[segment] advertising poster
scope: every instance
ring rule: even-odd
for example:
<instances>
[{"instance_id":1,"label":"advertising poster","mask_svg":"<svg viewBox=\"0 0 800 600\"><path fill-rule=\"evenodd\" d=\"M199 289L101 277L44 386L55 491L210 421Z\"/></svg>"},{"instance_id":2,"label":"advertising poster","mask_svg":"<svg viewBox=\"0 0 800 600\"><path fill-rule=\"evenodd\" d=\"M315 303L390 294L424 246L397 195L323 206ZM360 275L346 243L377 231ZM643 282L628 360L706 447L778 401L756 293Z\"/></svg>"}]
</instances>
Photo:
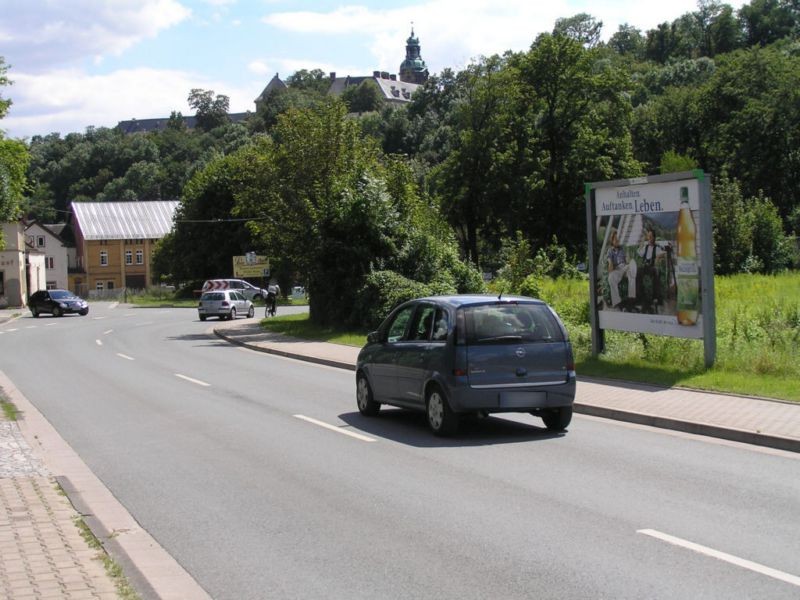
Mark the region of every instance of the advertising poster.
<instances>
[{"instance_id":1,"label":"advertising poster","mask_svg":"<svg viewBox=\"0 0 800 600\"><path fill-rule=\"evenodd\" d=\"M703 338L704 313L701 265L703 261L700 219L700 185L697 178L653 183L630 182L625 185L597 188L594 193L595 260L594 271L594 295L600 328L649 333L686 338Z\"/></svg>"},{"instance_id":2,"label":"advertising poster","mask_svg":"<svg viewBox=\"0 0 800 600\"><path fill-rule=\"evenodd\" d=\"M256 278L265 276L265 272L269 272L269 261L267 257L263 255L258 255L254 253L249 253L244 256L233 256L233 276L237 278Z\"/></svg>"}]
</instances>

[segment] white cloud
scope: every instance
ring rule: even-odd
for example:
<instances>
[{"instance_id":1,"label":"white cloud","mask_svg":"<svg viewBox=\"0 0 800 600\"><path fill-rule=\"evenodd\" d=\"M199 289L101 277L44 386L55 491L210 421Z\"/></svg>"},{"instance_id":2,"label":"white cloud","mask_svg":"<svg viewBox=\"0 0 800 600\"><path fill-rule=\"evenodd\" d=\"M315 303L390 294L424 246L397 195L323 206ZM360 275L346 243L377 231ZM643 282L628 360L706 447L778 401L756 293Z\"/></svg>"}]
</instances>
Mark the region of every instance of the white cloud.
<instances>
[{"instance_id":1,"label":"white cloud","mask_svg":"<svg viewBox=\"0 0 800 600\"><path fill-rule=\"evenodd\" d=\"M264 22L277 28L293 32L329 35L368 35L371 39L369 47L376 60L375 68L396 72L403 57L397 50L404 48L412 23L422 45L422 56L433 73L446 67L461 68L478 56L527 49L540 32L551 30L556 18L574 13L565 0L555 0L544 5L526 0L434 0L427 3L393 9L371 10L363 6L344 6L329 12L285 12L269 14L263 18Z\"/></svg>"},{"instance_id":2,"label":"white cloud","mask_svg":"<svg viewBox=\"0 0 800 600\"><path fill-rule=\"evenodd\" d=\"M57 70L40 75L16 74L12 108L0 125L6 130L9 137L19 138L56 132L62 133L83 132L87 126L114 127L120 120L166 117L174 110L187 115L193 114L186 100L192 88L213 89L217 93L229 96L231 112L254 111L253 100L261 90L253 88L231 88L228 84L183 72L140 68L117 71L108 75L88 76L76 69Z\"/></svg>"},{"instance_id":3,"label":"white cloud","mask_svg":"<svg viewBox=\"0 0 800 600\"><path fill-rule=\"evenodd\" d=\"M58 2L43 0L11 0L4 3L4 15L0 25L0 37L3 41L3 54L15 67L28 71L49 69L58 64L68 64L73 61L118 54L145 38L156 36L159 32L188 18L192 12L176 0L117 0L113 2L99 2L91 0L75 0L68 2Z\"/></svg>"},{"instance_id":4,"label":"white cloud","mask_svg":"<svg viewBox=\"0 0 800 600\"><path fill-rule=\"evenodd\" d=\"M262 22L278 29L294 33L368 38L368 47L375 60L375 68L396 72L403 56L397 50L404 48L412 21L422 47L422 56L433 74L447 67L459 70L478 57L502 53L508 50L526 51L540 33L551 31L557 19L585 12L604 22L603 36L606 40L625 22L645 31L697 9L697 0L675 0L671 3L660 0L606 0L602 2L586 0L555 0L545 3L528 0L432 0L423 3L388 9L372 9L355 3L325 12L317 11L274 12L263 17ZM745 2L740 0L730 4L738 9Z\"/></svg>"}]
</instances>

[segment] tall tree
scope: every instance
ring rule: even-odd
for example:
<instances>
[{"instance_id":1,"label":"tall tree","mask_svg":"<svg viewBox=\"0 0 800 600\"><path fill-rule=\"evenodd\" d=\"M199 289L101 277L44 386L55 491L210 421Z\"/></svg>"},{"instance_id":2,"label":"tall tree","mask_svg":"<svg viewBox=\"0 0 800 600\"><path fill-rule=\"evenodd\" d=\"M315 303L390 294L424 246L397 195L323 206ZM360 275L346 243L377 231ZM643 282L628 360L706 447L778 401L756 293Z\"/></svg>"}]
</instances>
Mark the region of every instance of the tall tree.
<instances>
[{"instance_id":1,"label":"tall tree","mask_svg":"<svg viewBox=\"0 0 800 600\"><path fill-rule=\"evenodd\" d=\"M10 85L12 83L7 76L8 65L6 65L4 57L0 55L0 91L1 92L3 87ZM11 100L5 97L0 93L0 120L5 117L11 104Z\"/></svg>"},{"instance_id":2,"label":"tall tree","mask_svg":"<svg viewBox=\"0 0 800 600\"><path fill-rule=\"evenodd\" d=\"M241 153L231 156L217 156L206 167L195 174L185 187L183 197L175 216L175 226L172 232L163 239L154 258L154 267L159 275L169 274L178 282L231 276L232 256L242 255L254 248L250 234L244 221L232 216L235 203L235 195L241 187L241 173L244 161L254 156L252 150L244 149Z\"/></svg>"},{"instance_id":3,"label":"tall tree","mask_svg":"<svg viewBox=\"0 0 800 600\"><path fill-rule=\"evenodd\" d=\"M745 36L745 41L748 46L756 45L765 46L790 35L797 33L797 28L800 23L800 8L796 0L752 0L749 4L742 6L739 11L739 17Z\"/></svg>"},{"instance_id":4,"label":"tall tree","mask_svg":"<svg viewBox=\"0 0 800 600\"><path fill-rule=\"evenodd\" d=\"M382 106L384 102L383 96L377 85L374 81L368 79L356 86L349 86L342 95L342 99L348 107L349 112L358 113L371 112L379 110Z\"/></svg>"},{"instance_id":5,"label":"tall tree","mask_svg":"<svg viewBox=\"0 0 800 600\"><path fill-rule=\"evenodd\" d=\"M310 71L305 69L301 69L289 76L286 80L286 85L297 90L305 90L314 92L323 96L327 92L330 86L330 78L320 69L314 69Z\"/></svg>"},{"instance_id":6,"label":"tall tree","mask_svg":"<svg viewBox=\"0 0 800 600\"><path fill-rule=\"evenodd\" d=\"M610 47L618 53L622 55L631 55L635 58L642 58L644 53L644 37L639 29L626 23L619 25L618 31L613 34L609 40L608 45Z\"/></svg>"},{"instance_id":7,"label":"tall tree","mask_svg":"<svg viewBox=\"0 0 800 600\"><path fill-rule=\"evenodd\" d=\"M640 165L633 159L630 132L631 106L624 91L629 86L625 76L617 69L609 65L602 66L596 62L597 51L584 49L577 41L561 36L542 35L536 41L529 52L519 57L518 66L521 78L523 104L528 111L527 121L533 125L529 151L532 159L528 171L529 198L527 203L528 233L536 248L546 246L554 235L573 250L581 247L585 238L583 182L635 175L640 172Z\"/></svg>"},{"instance_id":8,"label":"tall tree","mask_svg":"<svg viewBox=\"0 0 800 600\"><path fill-rule=\"evenodd\" d=\"M671 57L675 56L677 51L680 46L680 36L676 22L671 23L663 22L654 29L647 32L645 45L645 57L650 60L663 64L665 64Z\"/></svg>"},{"instance_id":9,"label":"tall tree","mask_svg":"<svg viewBox=\"0 0 800 600\"><path fill-rule=\"evenodd\" d=\"M727 171L740 181L745 196L758 196L761 191L775 203L782 217L786 218L800 197L800 83L800 58L775 47L755 48L737 51L717 59L717 71L706 87L701 104L709 148L709 169L715 172Z\"/></svg>"},{"instance_id":10,"label":"tall tree","mask_svg":"<svg viewBox=\"0 0 800 600\"><path fill-rule=\"evenodd\" d=\"M17 140L5 139L2 130L0 130L0 222L16 220L19 216L23 200L23 193L26 183L26 173L29 161L29 153L25 144ZM6 75L7 67L2 56L0 56L0 89L11 84ZM11 104L11 99L4 99L0 93L0 120L5 116ZM4 242L0 231L0 247L2 249Z\"/></svg>"},{"instance_id":11,"label":"tall tree","mask_svg":"<svg viewBox=\"0 0 800 600\"><path fill-rule=\"evenodd\" d=\"M224 124L228 121L229 100L228 96L218 94L214 96L214 90L205 90L198 88L193 88L190 92L187 100L190 107L196 111L196 121L199 128L204 131L209 131Z\"/></svg>"},{"instance_id":12,"label":"tall tree","mask_svg":"<svg viewBox=\"0 0 800 600\"><path fill-rule=\"evenodd\" d=\"M377 261L385 253L373 246L370 228L353 227L355 223L365 224L364 216L387 196L379 188L365 182L376 166L376 149L360 135L357 122L347 118L345 105L337 99L329 99L312 109L291 109L280 116L272 134L274 145L269 139L259 142L257 155L247 161L246 176L248 184L238 197L238 214L254 217L250 225L267 255L284 257L301 273L309 291L311 318L318 322L330 322L342 316L343 291L357 289L369 270L371 261Z\"/></svg>"},{"instance_id":13,"label":"tall tree","mask_svg":"<svg viewBox=\"0 0 800 600\"><path fill-rule=\"evenodd\" d=\"M553 31L553 35L563 35L572 39L578 42L587 48L592 48L598 45L601 35L603 23L587 13L580 13L570 17L557 19Z\"/></svg>"},{"instance_id":14,"label":"tall tree","mask_svg":"<svg viewBox=\"0 0 800 600\"><path fill-rule=\"evenodd\" d=\"M511 148L514 137L508 123L515 105L518 86L501 57L493 56L469 66L458 78L459 101L452 104L450 151L442 163L436 167L432 175L431 185L433 193L440 198L442 212L455 229L464 254L475 266L480 265L480 238L497 228L510 201L508 190L509 162L514 154Z\"/></svg>"}]
</instances>

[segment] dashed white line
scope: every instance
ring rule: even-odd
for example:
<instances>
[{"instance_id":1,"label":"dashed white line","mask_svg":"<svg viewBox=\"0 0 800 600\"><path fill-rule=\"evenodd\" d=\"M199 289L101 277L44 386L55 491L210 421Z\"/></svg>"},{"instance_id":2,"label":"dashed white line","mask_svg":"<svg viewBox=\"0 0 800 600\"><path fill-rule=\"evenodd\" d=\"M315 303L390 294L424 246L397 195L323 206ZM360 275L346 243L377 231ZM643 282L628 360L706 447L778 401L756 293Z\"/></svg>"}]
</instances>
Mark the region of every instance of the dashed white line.
<instances>
[{"instance_id":1,"label":"dashed white line","mask_svg":"<svg viewBox=\"0 0 800 600\"><path fill-rule=\"evenodd\" d=\"M53 322L52 323L48 323L44 325L47 327L56 325L59 323Z\"/></svg>"},{"instance_id":2,"label":"dashed white line","mask_svg":"<svg viewBox=\"0 0 800 600\"><path fill-rule=\"evenodd\" d=\"M643 529L636 532L656 538L671 544L691 550L695 552L715 558L729 563L779 580L800 587L800 577L793 575L741 558L698 544L651 529Z\"/></svg>"},{"instance_id":3,"label":"dashed white line","mask_svg":"<svg viewBox=\"0 0 800 600\"><path fill-rule=\"evenodd\" d=\"M134 360L136 360L133 357L120 353L117 353L117 357L118 356L127 360L133 361Z\"/></svg>"},{"instance_id":4,"label":"dashed white line","mask_svg":"<svg viewBox=\"0 0 800 600\"><path fill-rule=\"evenodd\" d=\"M367 436L343 429L339 427L299 414L295 414L294 417L333 431L367 442L372 442L376 441L375 439Z\"/></svg>"},{"instance_id":5,"label":"dashed white line","mask_svg":"<svg viewBox=\"0 0 800 600\"><path fill-rule=\"evenodd\" d=\"M103 345L103 342L99 339L95 339L96 345L101 346Z\"/></svg>"},{"instance_id":6,"label":"dashed white line","mask_svg":"<svg viewBox=\"0 0 800 600\"><path fill-rule=\"evenodd\" d=\"M113 329L109 329L105 331L104 330L103 335L105 335L109 334L113 332Z\"/></svg>"},{"instance_id":7,"label":"dashed white line","mask_svg":"<svg viewBox=\"0 0 800 600\"><path fill-rule=\"evenodd\" d=\"M202 386L209 387L211 384L204 382L200 380L189 377L181 374L175 373L174 375L177 377L196 384Z\"/></svg>"}]
</instances>

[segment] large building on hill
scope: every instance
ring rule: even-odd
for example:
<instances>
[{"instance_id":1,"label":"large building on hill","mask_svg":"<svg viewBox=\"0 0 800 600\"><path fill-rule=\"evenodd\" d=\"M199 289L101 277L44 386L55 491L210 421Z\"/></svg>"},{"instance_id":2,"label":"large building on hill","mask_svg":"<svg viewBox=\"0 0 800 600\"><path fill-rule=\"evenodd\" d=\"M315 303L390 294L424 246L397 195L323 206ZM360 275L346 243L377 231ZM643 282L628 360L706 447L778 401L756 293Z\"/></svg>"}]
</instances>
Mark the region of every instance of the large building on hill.
<instances>
[{"instance_id":1,"label":"large building on hill","mask_svg":"<svg viewBox=\"0 0 800 600\"><path fill-rule=\"evenodd\" d=\"M393 104L403 104L411 101L414 93L419 87L427 81L429 74L427 67L421 56L421 46L412 28L410 36L407 40L405 60L401 63L398 75L380 71L374 71L372 76L355 76L337 77L335 72L330 74L331 81L328 94L335 95L341 95L349 87L359 85L365 81L371 80L379 89L385 102Z\"/></svg>"},{"instance_id":2,"label":"large building on hill","mask_svg":"<svg viewBox=\"0 0 800 600\"><path fill-rule=\"evenodd\" d=\"M372 81L380 91L385 102L392 104L402 104L410 102L415 92L428 78L429 72L425 62L421 56L421 45L412 28L411 35L406 41L406 56L399 67L399 75L383 71L373 71L372 75L348 76L340 77L334 72L330 73L330 82L327 94L340 96L349 87L359 85L365 81ZM146 119L132 119L118 122L117 128L127 133L165 130L170 117ZM254 101L256 110L272 93L288 88L277 73ZM231 113L227 116L233 122L242 122L254 113L246 112L242 113ZM194 128L196 121L194 116L183 117L184 122L188 128Z\"/></svg>"}]
</instances>

